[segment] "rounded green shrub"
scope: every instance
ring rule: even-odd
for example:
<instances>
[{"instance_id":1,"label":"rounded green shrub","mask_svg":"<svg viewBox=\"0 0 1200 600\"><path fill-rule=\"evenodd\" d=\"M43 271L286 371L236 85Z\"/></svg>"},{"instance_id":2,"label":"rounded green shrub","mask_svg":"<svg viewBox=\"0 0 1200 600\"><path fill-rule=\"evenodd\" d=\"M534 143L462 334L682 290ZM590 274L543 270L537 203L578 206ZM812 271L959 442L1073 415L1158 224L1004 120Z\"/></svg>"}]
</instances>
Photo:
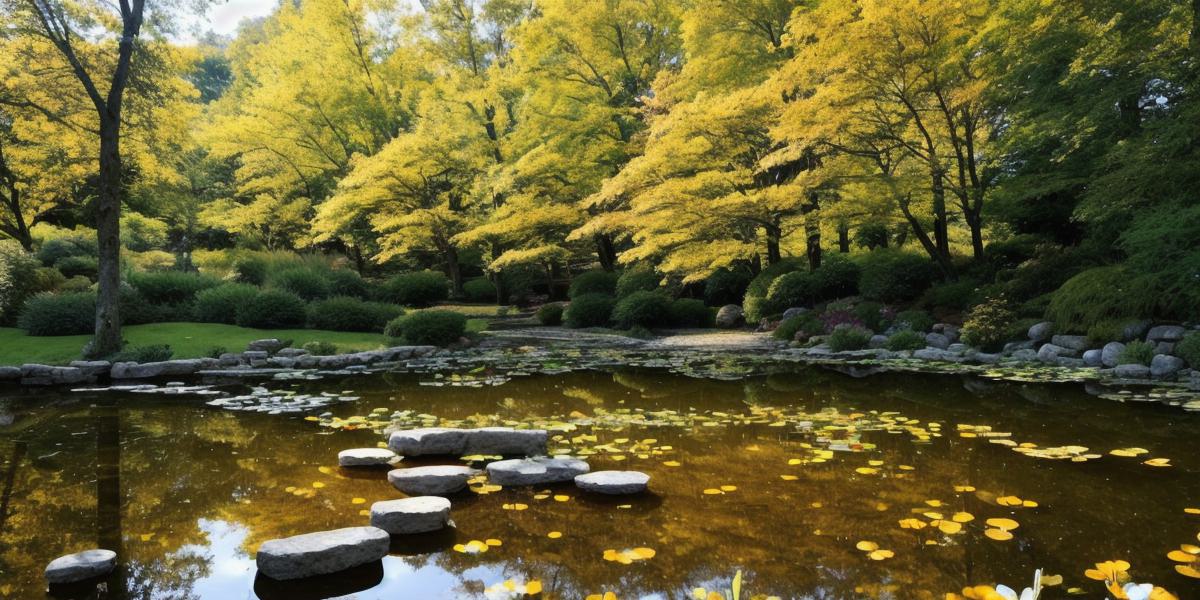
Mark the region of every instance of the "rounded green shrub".
<instances>
[{"instance_id":1,"label":"rounded green shrub","mask_svg":"<svg viewBox=\"0 0 1200 600\"><path fill-rule=\"evenodd\" d=\"M282 290L270 289L261 292L238 308L236 321L238 326L267 329L302 328L307 318L304 301L296 294Z\"/></svg>"},{"instance_id":2,"label":"rounded green shrub","mask_svg":"<svg viewBox=\"0 0 1200 600\"><path fill-rule=\"evenodd\" d=\"M260 256L247 256L239 259L235 262L234 267L237 282L258 286L263 286L266 282L269 269L269 265L266 259Z\"/></svg>"},{"instance_id":3,"label":"rounded green shrub","mask_svg":"<svg viewBox=\"0 0 1200 600\"><path fill-rule=\"evenodd\" d=\"M535 314L536 318L542 325L551 326L557 326L562 324L563 319L564 307L562 303L549 303L543 305L538 308Z\"/></svg>"},{"instance_id":4,"label":"rounded green shrub","mask_svg":"<svg viewBox=\"0 0 1200 600\"><path fill-rule=\"evenodd\" d=\"M861 276L861 269L857 264L837 254L833 254L826 257L819 268L812 272L815 291L816 301L826 301L856 295L860 292L858 282Z\"/></svg>"},{"instance_id":5,"label":"rounded green shrub","mask_svg":"<svg viewBox=\"0 0 1200 600\"><path fill-rule=\"evenodd\" d=\"M389 322L385 328L385 334L391 337L401 339L410 344L445 346L456 342L466 333L467 317L457 312L440 310L425 310L398 317Z\"/></svg>"},{"instance_id":6,"label":"rounded green shrub","mask_svg":"<svg viewBox=\"0 0 1200 600\"><path fill-rule=\"evenodd\" d=\"M325 274L329 284L330 290L330 295L337 296L345 296L363 299L366 299L368 295L368 287L367 283L357 272L347 269L334 269Z\"/></svg>"},{"instance_id":7,"label":"rounded green shrub","mask_svg":"<svg viewBox=\"0 0 1200 600\"><path fill-rule=\"evenodd\" d=\"M447 277L442 273L433 271L421 271L400 274L388 280L381 286L379 291L381 300L403 306L426 307L447 300L449 296L450 283Z\"/></svg>"},{"instance_id":8,"label":"rounded green shrub","mask_svg":"<svg viewBox=\"0 0 1200 600\"><path fill-rule=\"evenodd\" d=\"M308 308L308 327L315 329L337 331L372 332L381 332L387 323L404 314L403 309L397 305L369 302L356 298L345 296L339 296L312 303Z\"/></svg>"},{"instance_id":9,"label":"rounded green shrub","mask_svg":"<svg viewBox=\"0 0 1200 600\"><path fill-rule=\"evenodd\" d=\"M615 273L602 270L592 270L579 274L573 278L568 291L568 297L573 300L578 297L585 295L598 294L613 296L616 292L619 275Z\"/></svg>"},{"instance_id":10,"label":"rounded green shrub","mask_svg":"<svg viewBox=\"0 0 1200 600\"><path fill-rule=\"evenodd\" d=\"M685 298L674 300L669 307L669 322L673 327L690 328L706 328L714 326L715 316L715 311L700 300L696 299Z\"/></svg>"},{"instance_id":11,"label":"rounded green shrub","mask_svg":"<svg viewBox=\"0 0 1200 600\"><path fill-rule=\"evenodd\" d=\"M81 292L91 290L93 283L90 279L81 276L77 276L69 279L65 279L58 285L52 288L48 288L47 291L54 290L65 292ZM56 273L58 272L52 269L46 269Z\"/></svg>"},{"instance_id":12,"label":"rounded green shrub","mask_svg":"<svg viewBox=\"0 0 1200 600\"><path fill-rule=\"evenodd\" d=\"M0 325L6 325L14 322L20 309L28 299L38 292L52 290L60 281L46 281L38 276L44 269L33 255L26 252L17 242L0 240ZM62 279L62 275L51 269L47 270ZM42 287L48 283L51 287Z\"/></svg>"},{"instance_id":13,"label":"rounded green shrub","mask_svg":"<svg viewBox=\"0 0 1200 600\"><path fill-rule=\"evenodd\" d=\"M824 323L814 314L810 312L789 318L783 321L779 325L772 333L773 337L780 340L787 341L797 340L798 333L800 340L806 340L811 337L824 334Z\"/></svg>"},{"instance_id":14,"label":"rounded green shrub","mask_svg":"<svg viewBox=\"0 0 1200 600\"><path fill-rule=\"evenodd\" d=\"M37 257L44 266L51 267L56 265L60 260L70 257L98 257L98 242L93 236L73 235L68 237L56 238L45 241L38 250Z\"/></svg>"},{"instance_id":15,"label":"rounded green shrub","mask_svg":"<svg viewBox=\"0 0 1200 600\"><path fill-rule=\"evenodd\" d=\"M930 331L935 322L934 318L928 313L922 310L907 310L897 313L894 322L895 325L909 329L913 331L925 333Z\"/></svg>"},{"instance_id":16,"label":"rounded green shrub","mask_svg":"<svg viewBox=\"0 0 1200 600\"><path fill-rule=\"evenodd\" d=\"M228 283L201 291L196 294L194 306L194 314L196 319L201 322L234 324L237 320L237 315L239 308L253 300L259 293L259 289L251 285L236 283Z\"/></svg>"},{"instance_id":17,"label":"rounded green shrub","mask_svg":"<svg viewBox=\"0 0 1200 600\"><path fill-rule=\"evenodd\" d=\"M1194 370L1200 370L1200 332L1190 332L1179 342L1175 348L1175 354L1182 359Z\"/></svg>"},{"instance_id":18,"label":"rounded green shrub","mask_svg":"<svg viewBox=\"0 0 1200 600\"><path fill-rule=\"evenodd\" d=\"M1155 345L1151 343L1143 341L1132 341L1127 344L1118 357L1118 364L1135 364L1150 365L1155 353Z\"/></svg>"},{"instance_id":19,"label":"rounded green shrub","mask_svg":"<svg viewBox=\"0 0 1200 600\"><path fill-rule=\"evenodd\" d=\"M856 326L839 326L833 330L829 337L827 342L832 350L836 352L859 350L867 348L873 333L869 330Z\"/></svg>"},{"instance_id":20,"label":"rounded green shrub","mask_svg":"<svg viewBox=\"0 0 1200 600\"><path fill-rule=\"evenodd\" d=\"M158 362L170 360L174 353L172 347L166 344L158 344L144 346L128 347L106 359L112 362L134 362L141 363Z\"/></svg>"},{"instance_id":21,"label":"rounded green shrub","mask_svg":"<svg viewBox=\"0 0 1200 600\"><path fill-rule=\"evenodd\" d=\"M761 308L768 313L778 313L793 307L810 307L817 302L817 284L813 273L806 271L797 271L782 275L774 280L768 290L765 306Z\"/></svg>"},{"instance_id":22,"label":"rounded green shrub","mask_svg":"<svg viewBox=\"0 0 1200 600\"><path fill-rule=\"evenodd\" d=\"M705 281L704 294L704 300L707 305L717 307L732 304L742 304L744 296L752 278L751 274L745 269L741 268L720 269L712 273Z\"/></svg>"},{"instance_id":23,"label":"rounded green shrub","mask_svg":"<svg viewBox=\"0 0 1200 600\"><path fill-rule=\"evenodd\" d=\"M329 296L331 292L330 282L325 271L303 267L296 267L282 270L271 275L269 281L271 286L294 294L307 301L323 299Z\"/></svg>"},{"instance_id":24,"label":"rounded green shrub","mask_svg":"<svg viewBox=\"0 0 1200 600\"><path fill-rule=\"evenodd\" d=\"M964 322L961 332L963 343L988 351L994 351L1000 349L1006 341L1010 341L1009 334L1011 323L1018 318L1007 299L1002 297L988 299L973 307Z\"/></svg>"},{"instance_id":25,"label":"rounded green shrub","mask_svg":"<svg viewBox=\"0 0 1200 600\"><path fill-rule=\"evenodd\" d=\"M584 294L572 299L564 312L564 319L566 326L572 328L601 327L609 325L615 302L613 297L603 294Z\"/></svg>"},{"instance_id":26,"label":"rounded green shrub","mask_svg":"<svg viewBox=\"0 0 1200 600\"><path fill-rule=\"evenodd\" d=\"M67 277L83 276L94 280L98 272L98 261L95 257L87 256L68 256L55 263L54 266L60 273Z\"/></svg>"},{"instance_id":27,"label":"rounded green shrub","mask_svg":"<svg viewBox=\"0 0 1200 600\"><path fill-rule=\"evenodd\" d=\"M629 329L636 326L648 328L661 327L669 324L671 300L664 293L647 291L637 291L619 300L616 304L612 313L612 319L620 329Z\"/></svg>"},{"instance_id":28,"label":"rounded green shrub","mask_svg":"<svg viewBox=\"0 0 1200 600\"><path fill-rule=\"evenodd\" d=\"M921 297L921 304L929 309L957 312L965 311L976 304L981 300L979 292L979 283L972 279L965 278L957 281L941 283L929 288Z\"/></svg>"},{"instance_id":29,"label":"rounded green shrub","mask_svg":"<svg viewBox=\"0 0 1200 600\"><path fill-rule=\"evenodd\" d=\"M27 300L18 316L18 326L32 336L51 336L84 334L91 333L95 327L96 295L89 292L59 294L45 293L38 294Z\"/></svg>"},{"instance_id":30,"label":"rounded green shrub","mask_svg":"<svg viewBox=\"0 0 1200 600\"><path fill-rule=\"evenodd\" d=\"M1132 274L1119 265L1085 270L1067 280L1057 291L1053 292L1046 313L1047 318L1055 323L1058 329L1065 332L1085 332L1092 326L1107 321L1133 320L1154 314L1154 292L1135 284Z\"/></svg>"},{"instance_id":31,"label":"rounded green shrub","mask_svg":"<svg viewBox=\"0 0 1200 600\"><path fill-rule=\"evenodd\" d=\"M618 277L616 288L616 294L619 299L640 291L647 291L652 292L658 290L661 277L650 267L638 267L626 270Z\"/></svg>"},{"instance_id":32,"label":"rounded green shrub","mask_svg":"<svg viewBox=\"0 0 1200 600\"><path fill-rule=\"evenodd\" d=\"M301 348L316 356L323 356L334 355L338 353L338 350L336 345L330 342L324 341L311 341L303 344Z\"/></svg>"},{"instance_id":33,"label":"rounded green shrub","mask_svg":"<svg viewBox=\"0 0 1200 600\"><path fill-rule=\"evenodd\" d=\"M862 322L865 327L877 332L881 332L888 328L891 324L891 311L882 303L870 301L863 301L854 306L851 312L855 318Z\"/></svg>"},{"instance_id":34,"label":"rounded green shrub","mask_svg":"<svg viewBox=\"0 0 1200 600\"><path fill-rule=\"evenodd\" d=\"M904 329L895 333L889 337L885 345L886 349L894 352L903 351L913 351L925 348L926 346L925 336L913 330Z\"/></svg>"},{"instance_id":35,"label":"rounded green shrub","mask_svg":"<svg viewBox=\"0 0 1200 600\"><path fill-rule=\"evenodd\" d=\"M161 271L159 272L130 273L127 279L129 284L136 289L145 301L159 305L171 305L189 303L193 301L199 292L219 286L221 282L214 277L181 271Z\"/></svg>"},{"instance_id":36,"label":"rounded green shrub","mask_svg":"<svg viewBox=\"0 0 1200 600\"><path fill-rule=\"evenodd\" d=\"M485 277L480 277L465 281L462 288L467 299L473 302L494 302L496 298L496 287L490 280Z\"/></svg>"},{"instance_id":37,"label":"rounded green shrub","mask_svg":"<svg viewBox=\"0 0 1200 600\"><path fill-rule=\"evenodd\" d=\"M903 303L916 299L930 286L937 274L936 267L927 258L898 250L878 249L864 256L861 260L861 273L859 283L860 294L867 299L892 304Z\"/></svg>"}]
</instances>

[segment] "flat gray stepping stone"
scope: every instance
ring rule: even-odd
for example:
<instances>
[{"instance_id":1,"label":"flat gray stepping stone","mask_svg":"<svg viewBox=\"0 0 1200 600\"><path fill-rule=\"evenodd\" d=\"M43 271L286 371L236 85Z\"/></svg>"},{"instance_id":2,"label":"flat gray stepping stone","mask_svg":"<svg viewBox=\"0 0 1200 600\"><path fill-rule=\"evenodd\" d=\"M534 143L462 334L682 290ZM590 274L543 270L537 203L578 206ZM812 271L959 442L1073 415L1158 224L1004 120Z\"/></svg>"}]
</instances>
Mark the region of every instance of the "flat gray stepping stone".
<instances>
[{"instance_id":1,"label":"flat gray stepping stone","mask_svg":"<svg viewBox=\"0 0 1200 600\"><path fill-rule=\"evenodd\" d=\"M344 467L375 466L392 465L401 460L394 451L383 448L357 448L340 451L338 455L339 465Z\"/></svg>"},{"instance_id":2,"label":"flat gray stepping stone","mask_svg":"<svg viewBox=\"0 0 1200 600\"><path fill-rule=\"evenodd\" d=\"M539 485L573 480L576 476L589 472L590 467L586 461L572 458L555 458L540 457L534 458L505 460L490 463L486 468L491 483L504 486Z\"/></svg>"},{"instance_id":3,"label":"flat gray stepping stone","mask_svg":"<svg viewBox=\"0 0 1200 600\"><path fill-rule=\"evenodd\" d=\"M466 489L468 480L481 472L477 470L463 466L427 466L393 470L388 473L388 480L399 490L411 496L440 495L452 494Z\"/></svg>"},{"instance_id":4,"label":"flat gray stepping stone","mask_svg":"<svg viewBox=\"0 0 1200 600\"><path fill-rule=\"evenodd\" d=\"M45 578L49 584L67 584L83 581L108 574L115 568L117 555L113 551L102 549L91 549L59 557L50 562L45 569Z\"/></svg>"},{"instance_id":5,"label":"flat gray stepping stone","mask_svg":"<svg viewBox=\"0 0 1200 600\"><path fill-rule=\"evenodd\" d=\"M256 559L258 569L262 574L277 580L288 580L334 573L382 559L388 553L390 545L390 535L384 530L374 527L353 527L306 534L264 542L259 548Z\"/></svg>"},{"instance_id":6,"label":"flat gray stepping stone","mask_svg":"<svg viewBox=\"0 0 1200 600\"><path fill-rule=\"evenodd\" d=\"M576 476L574 480L578 488L586 491L613 495L634 494L643 492L647 489L647 485L650 478L647 474L635 471L600 471Z\"/></svg>"},{"instance_id":7,"label":"flat gray stepping stone","mask_svg":"<svg viewBox=\"0 0 1200 600\"><path fill-rule=\"evenodd\" d=\"M548 432L544 430L528 429L516 429L505 427L490 427L468 431L466 454L530 456L545 455L548 437Z\"/></svg>"},{"instance_id":8,"label":"flat gray stepping stone","mask_svg":"<svg viewBox=\"0 0 1200 600\"><path fill-rule=\"evenodd\" d=\"M436 496L420 496L394 500L375 502L371 507L370 522L372 526L382 529L393 535L415 534L439 530L448 526L451 502L444 498Z\"/></svg>"},{"instance_id":9,"label":"flat gray stepping stone","mask_svg":"<svg viewBox=\"0 0 1200 600\"><path fill-rule=\"evenodd\" d=\"M463 455L466 450L466 440L468 430L443 428L421 428L393 432L389 438L389 448L398 454L404 456L449 455Z\"/></svg>"}]
</instances>

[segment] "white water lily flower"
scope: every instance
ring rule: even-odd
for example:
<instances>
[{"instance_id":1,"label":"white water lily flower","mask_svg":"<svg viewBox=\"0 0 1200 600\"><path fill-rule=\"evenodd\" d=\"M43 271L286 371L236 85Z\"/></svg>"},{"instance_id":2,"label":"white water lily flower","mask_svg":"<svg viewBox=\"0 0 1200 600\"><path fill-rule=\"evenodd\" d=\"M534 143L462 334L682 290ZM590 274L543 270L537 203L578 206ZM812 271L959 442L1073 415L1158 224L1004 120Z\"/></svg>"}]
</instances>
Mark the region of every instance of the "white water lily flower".
<instances>
[{"instance_id":1,"label":"white water lily flower","mask_svg":"<svg viewBox=\"0 0 1200 600\"><path fill-rule=\"evenodd\" d=\"M1149 600L1154 589L1154 585L1149 583L1138 584L1130 582L1124 585L1122 589L1128 600Z\"/></svg>"},{"instance_id":2,"label":"white water lily flower","mask_svg":"<svg viewBox=\"0 0 1200 600\"><path fill-rule=\"evenodd\" d=\"M1033 586L1026 588L1019 594L1013 589L1001 584L996 586L995 591L1008 600L1038 600L1042 587L1041 579L1042 575L1041 569L1035 570Z\"/></svg>"}]
</instances>

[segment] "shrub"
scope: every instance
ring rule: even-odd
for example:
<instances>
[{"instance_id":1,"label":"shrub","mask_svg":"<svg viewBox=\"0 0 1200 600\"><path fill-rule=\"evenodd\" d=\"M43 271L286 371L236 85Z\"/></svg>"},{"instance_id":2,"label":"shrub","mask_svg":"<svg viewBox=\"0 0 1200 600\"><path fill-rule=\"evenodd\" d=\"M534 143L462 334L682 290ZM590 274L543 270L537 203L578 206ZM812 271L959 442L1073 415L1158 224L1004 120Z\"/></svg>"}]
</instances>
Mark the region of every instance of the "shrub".
<instances>
[{"instance_id":1,"label":"shrub","mask_svg":"<svg viewBox=\"0 0 1200 600\"><path fill-rule=\"evenodd\" d=\"M62 259L55 263L54 267L66 277L82 276L91 279L95 279L98 272L98 259L88 256L70 256Z\"/></svg>"},{"instance_id":2,"label":"shrub","mask_svg":"<svg viewBox=\"0 0 1200 600\"><path fill-rule=\"evenodd\" d=\"M234 265L234 270L236 274L236 281L256 286L260 286L266 283L269 266L265 258L258 256L246 256L237 260Z\"/></svg>"},{"instance_id":3,"label":"shrub","mask_svg":"<svg viewBox=\"0 0 1200 600\"><path fill-rule=\"evenodd\" d=\"M162 344L152 345L133 347L127 348L107 358L110 362L135 362L139 363L158 362L170 360L174 353L170 345Z\"/></svg>"},{"instance_id":4,"label":"shrub","mask_svg":"<svg viewBox=\"0 0 1200 600\"><path fill-rule=\"evenodd\" d=\"M201 322L234 324L237 320L237 314L240 307L252 301L259 293L259 289L249 284L229 283L200 291L196 295L194 306L194 317Z\"/></svg>"},{"instance_id":5,"label":"shrub","mask_svg":"<svg viewBox=\"0 0 1200 600\"><path fill-rule=\"evenodd\" d=\"M227 347L218 345L216 346L211 346L205 353L205 357L212 358L216 359L221 357L221 355L228 353Z\"/></svg>"},{"instance_id":6,"label":"shrub","mask_svg":"<svg viewBox=\"0 0 1200 600\"><path fill-rule=\"evenodd\" d=\"M860 350L868 347L872 332L861 327L851 326L841 326L834 329L830 335L828 341L829 346L833 351L838 352L856 350Z\"/></svg>"},{"instance_id":7,"label":"shrub","mask_svg":"<svg viewBox=\"0 0 1200 600\"><path fill-rule=\"evenodd\" d=\"M1006 240L991 242L985 247L984 254L989 263L998 268L1014 269L1026 261L1033 259L1037 254L1038 246L1046 241L1042 237L1030 234L1020 234Z\"/></svg>"},{"instance_id":8,"label":"shrub","mask_svg":"<svg viewBox=\"0 0 1200 600\"><path fill-rule=\"evenodd\" d=\"M602 294L584 294L573 299L564 311L564 319L566 326L572 328L595 327L602 327L608 325L614 308L615 300L610 296Z\"/></svg>"},{"instance_id":9,"label":"shrub","mask_svg":"<svg viewBox=\"0 0 1200 600\"><path fill-rule=\"evenodd\" d=\"M366 332L381 332L386 324L405 313L399 305L369 302L356 298L340 296L316 302L308 306L308 324L311 328L324 330Z\"/></svg>"},{"instance_id":10,"label":"shrub","mask_svg":"<svg viewBox=\"0 0 1200 600\"><path fill-rule=\"evenodd\" d=\"M781 312L793 307L811 307L817 300L817 284L813 273L806 271L797 271L782 275L774 280L768 290L765 306L759 309L768 314Z\"/></svg>"},{"instance_id":11,"label":"shrub","mask_svg":"<svg viewBox=\"0 0 1200 600\"><path fill-rule=\"evenodd\" d=\"M466 333L467 317L457 312L438 310L425 310L398 317L387 324L385 334L394 338L402 338L409 344L445 346L456 342Z\"/></svg>"},{"instance_id":12,"label":"shrub","mask_svg":"<svg viewBox=\"0 0 1200 600\"><path fill-rule=\"evenodd\" d=\"M748 286L752 278L749 272L741 268L721 269L714 272L705 280L704 301L709 306L723 306L729 304L741 304L745 295Z\"/></svg>"},{"instance_id":13,"label":"shrub","mask_svg":"<svg viewBox=\"0 0 1200 600\"><path fill-rule=\"evenodd\" d=\"M1093 252L1085 248L1060 248L1056 246L1049 245L1039 247L1036 255L1020 264L1014 271L997 273L997 278L1005 283L1008 296L1017 301L1026 301L1052 292L1060 287L1069 279L1087 268L1096 266L1096 258Z\"/></svg>"},{"instance_id":14,"label":"shrub","mask_svg":"<svg viewBox=\"0 0 1200 600\"><path fill-rule=\"evenodd\" d=\"M496 287L490 280L484 277L480 277L466 281L463 285L463 290L468 300L475 302L493 302L496 298Z\"/></svg>"},{"instance_id":15,"label":"shrub","mask_svg":"<svg viewBox=\"0 0 1200 600\"><path fill-rule=\"evenodd\" d=\"M93 283L90 279L80 276L76 276L69 279L64 279L61 284L46 290L49 291L56 289L63 292L82 292L91 290ZM46 269L55 273L59 273L54 269Z\"/></svg>"},{"instance_id":16,"label":"shrub","mask_svg":"<svg viewBox=\"0 0 1200 600\"><path fill-rule=\"evenodd\" d=\"M1200 332L1192 332L1187 334L1177 345L1175 349L1175 354L1182 359L1194 370L1200 370Z\"/></svg>"},{"instance_id":17,"label":"shrub","mask_svg":"<svg viewBox=\"0 0 1200 600\"><path fill-rule=\"evenodd\" d=\"M651 339L654 337L653 333L647 328L640 326L635 326L626 331L625 335L632 338L644 340Z\"/></svg>"},{"instance_id":18,"label":"shrub","mask_svg":"<svg viewBox=\"0 0 1200 600\"><path fill-rule=\"evenodd\" d=\"M789 307L778 308L774 303L767 299L771 286L778 278L786 274L807 269L807 261L796 258L788 258L771 265L764 269L751 281L746 290L743 305L747 321L752 322L757 321L776 312L784 310Z\"/></svg>"},{"instance_id":19,"label":"shrub","mask_svg":"<svg viewBox=\"0 0 1200 600\"><path fill-rule=\"evenodd\" d=\"M1004 337L1008 340L1013 341L1023 341L1028 339L1028 332L1031 327L1036 324L1045 321L1040 317L1036 318L1018 318L1009 324Z\"/></svg>"},{"instance_id":20,"label":"shrub","mask_svg":"<svg viewBox=\"0 0 1200 600\"><path fill-rule=\"evenodd\" d=\"M380 292L382 300L403 306L426 307L446 300L449 296L450 282L443 273L432 271L419 271L400 274L390 279L381 286Z\"/></svg>"},{"instance_id":21,"label":"shrub","mask_svg":"<svg viewBox=\"0 0 1200 600\"><path fill-rule=\"evenodd\" d=\"M45 284L59 283L42 280L37 275L43 270L36 258L22 249L17 242L0 240L0 324L8 324L13 322L24 303L36 293L53 289L53 287L41 287ZM49 270L61 279L62 275L55 271Z\"/></svg>"},{"instance_id":22,"label":"shrub","mask_svg":"<svg viewBox=\"0 0 1200 600\"><path fill-rule=\"evenodd\" d=\"M163 271L150 273L130 273L127 279L129 284L138 291L144 300L153 304L166 305L188 303L194 300L198 292L219 286L220 281L213 277L180 271Z\"/></svg>"},{"instance_id":23,"label":"shrub","mask_svg":"<svg viewBox=\"0 0 1200 600\"><path fill-rule=\"evenodd\" d=\"M328 281L331 295L338 296L346 296L363 299L368 298L368 286L366 282L357 272L347 269L334 269L324 274Z\"/></svg>"},{"instance_id":24,"label":"shrub","mask_svg":"<svg viewBox=\"0 0 1200 600\"><path fill-rule=\"evenodd\" d=\"M570 285L568 292L568 297L573 300L578 297L591 294L614 295L616 291L618 279L618 274L602 270L591 270L575 276Z\"/></svg>"},{"instance_id":25,"label":"shrub","mask_svg":"<svg viewBox=\"0 0 1200 600\"><path fill-rule=\"evenodd\" d=\"M639 267L625 270L618 278L616 286L616 294L619 299L640 291L647 291L652 292L658 290L661 277L651 267Z\"/></svg>"},{"instance_id":26,"label":"shrub","mask_svg":"<svg viewBox=\"0 0 1200 600\"><path fill-rule=\"evenodd\" d=\"M93 332L95 324L96 296L89 292L59 294L43 293L34 296L26 301L18 317L18 326L32 336L49 336L87 334Z\"/></svg>"},{"instance_id":27,"label":"shrub","mask_svg":"<svg viewBox=\"0 0 1200 600\"><path fill-rule=\"evenodd\" d=\"M862 296L868 299L892 304L908 302L920 296L936 277L936 267L927 258L897 250L879 249L864 256L861 263L861 272L859 287Z\"/></svg>"},{"instance_id":28,"label":"shrub","mask_svg":"<svg viewBox=\"0 0 1200 600\"><path fill-rule=\"evenodd\" d=\"M1129 255L1128 263L1134 276L1133 287L1153 295L1155 314L1166 317L1193 320L1200 317L1200 246L1200 206L1193 202L1187 207L1165 204L1154 210L1140 211L1132 226L1122 234L1119 244Z\"/></svg>"},{"instance_id":29,"label":"shrub","mask_svg":"<svg viewBox=\"0 0 1200 600\"><path fill-rule=\"evenodd\" d=\"M1011 340L1008 336L1010 324L1017 318L1006 297L989 298L973 308L964 322L961 334L964 343L988 351L998 350L1005 342Z\"/></svg>"},{"instance_id":30,"label":"shrub","mask_svg":"<svg viewBox=\"0 0 1200 600\"><path fill-rule=\"evenodd\" d=\"M536 318L542 325L551 326L556 326L561 325L563 318L564 306L560 303L543 304L536 312Z\"/></svg>"},{"instance_id":31,"label":"shrub","mask_svg":"<svg viewBox=\"0 0 1200 600\"><path fill-rule=\"evenodd\" d=\"M71 236L46 240L38 250L37 257L43 265L48 267L56 265L62 259L81 256L94 258L98 256L97 240L91 236L77 235Z\"/></svg>"},{"instance_id":32,"label":"shrub","mask_svg":"<svg viewBox=\"0 0 1200 600\"><path fill-rule=\"evenodd\" d=\"M933 317L926 312L921 310L908 310L897 313L894 324L899 327L905 327L916 332L929 332L935 323Z\"/></svg>"},{"instance_id":33,"label":"shrub","mask_svg":"<svg viewBox=\"0 0 1200 600\"><path fill-rule=\"evenodd\" d=\"M1091 325L1086 332L1090 344L1096 347L1100 347L1111 341L1117 341L1122 340L1126 322L1122 321L1104 321Z\"/></svg>"},{"instance_id":34,"label":"shrub","mask_svg":"<svg viewBox=\"0 0 1200 600\"><path fill-rule=\"evenodd\" d=\"M298 295L282 290L266 290L259 293L237 310L236 322L239 326L246 327L269 329L296 328L304 326L306 319L306 313L304 301Z\"/></svg>"},{"instance_id":35,"label":"shrub","mask_svg":"<svg viewBox=\"0 0 1200 600\"><path fill-rule=\"evenodd\" d=\"M904 329L893 334L886 342L885 349L896 352L901 351L914 351L926 347L925 335L912 330Z\"/></svg>"},{"instance_id":36,"label":"shrub","mask_svg":"<svg viewBox=\"0 0 1200 600\"><path fill-rule=\"evenodd\" d=\"M772 334L776 339L787 341L796 340L798 332L802 340L816 335L820 335L824 333L824 324L813 313L806 313L782 321Z\"/></svg>"},{"instance_id":37,"label":"shrub","mask_svg":"<svg viewBox=\"0 0 1200 600\"><path fill-rule=\"evenodd\" d=\"M1068 332L1085 332L1092 326L1105 321L1131 320L1153 314L1155 292L1132 283L1132 274L1119 265L1089 269L1071 278L1052 294L1046 315L1060 330Z\"/></svg>"},{"instance_id":38,"label":"shrub","mask_svg":"<svg viewBox=\"0 0 1200 600\"><path fill-rule=\"evenodd\" d=\"M338 351L337 347L332 343L325 341L311 341L303 344L302 348L313 355L320 356L335 355Z\"/></svg>"},{"instance_id":39,"label":"shrub","mask_svg":"<svg viewBox=\"0 0 1200 600\"><path fill-rule=\"evenodd\" d=\"M283 270L273 274L268 278L271 286L290 292L307 301L323 299L330 295L331 288L327 273L316 269L300 267Z\"/></svg>"},{"instance_id":40,"label":"shrub","mask_svg":"<svg viewBox=\"0 0 1200 600\"><path fill-rule=\"evenodd\" d=\"M965 278L958 281L937 284L925 291L921 298L921 305L933 309L940 309L955 312L965 311L976 304L981 300L978 289L979 285L977 281Z\"/></svg>"},{"instance_id":41,"label":"shrub","mask_svg":"<svg viewBox=\"0 0 1200 600\"><path fill-rule=\"evenodd\" d=\"M1127 344L1118 357L1118 364L1140 364L1149 366L1155 354L1155 345L1144 341L1132 341Z\"/></svg>"},{"instance_id":42,"label":"shrub","mask_svg":"<svg viewBox=\"0 0 1200 600\"><path fill-rule=\"evenodd\" d=\"M816 301L824 301L856 295L860 292L858 282L862 272L858 265L839 255L828 255L819 268L812 272L815 286Z\"/></svg>"},{"instance_id":43,"label":"shrub","mask_svg":"<svg viewBox=\"0 0 1200 600\"><path fill-rule=\"evenodd\" d=\"M823 324L824 333L830 333L840 327L851 327L864 328L863 323L857 318L849 307L842 308L830 306L833 308L827 308L825 312L821 314L819 318Z\"/></svg>"},{"instance_id":44,"label":"shrub","mask_svg":"<svg viewBox=\"0 0 1200 600\"><path fill-rule=\"evenodd\" d=\"M856 230L854 238L856 243L860 246L872 250L879 248L886 248L888 244L890 236L889 230L886 224L875 222L861 224Z\"/></svg>"},{"instance_id":45,"label":"shrub","mask_svg":"<svg viewBox=\"0 0 1200 600\"><path fill-rule=\"evenodd\" d=\"M616 304L612 314L612 319L619 328L628 329L637 326L649 328L654 327L661 327L669 323L671 300L663 293L648 291L637 291L619 300Z\"/></svg>"},{"instance_id":46,"label":"shrub","mask_svg":"<svg viewBox=\"0 0 1200 600\"><path fill-rule=\"evenodd\" d=\"M715 314L714 310L705 305L703 301L695 299L676 299L669 305L669 321L673 327L713 327L715 319Z\"/></svg>"},{"instance_id":47,"label":"shrub","mask_svg":"<svg viewBox=\"0 0 1200 600\"><path fill-rule=\"evenodd\" d=\"M869 301L864 301L855 306L852 312L855 318L862 322L865 327L874 331L880 332L885 330L890 325L894 315L893 311L881 303Z\"/></svg>"}]
</instances>

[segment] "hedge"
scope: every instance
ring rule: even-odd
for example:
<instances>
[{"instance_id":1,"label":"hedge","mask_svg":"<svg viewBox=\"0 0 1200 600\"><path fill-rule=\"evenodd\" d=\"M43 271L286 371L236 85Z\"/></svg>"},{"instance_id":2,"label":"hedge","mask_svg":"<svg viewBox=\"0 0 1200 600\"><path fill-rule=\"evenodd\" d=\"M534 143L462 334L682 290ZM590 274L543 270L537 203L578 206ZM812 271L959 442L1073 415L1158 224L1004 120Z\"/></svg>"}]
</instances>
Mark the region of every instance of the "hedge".
<instances>
[{"instance_id":1,"label":"hedge","mask_svg":"<svg viewBox=\"0 0 1200 600\"><path fill-rule=\"evenodd\" d=\"M403 339L408 344L445 346L456 342L466 333L467 317L457 312L438 310L426 310L398 317L389 322L383 332L390 337Z\"/></svg>"},{"instance_id":2,"label":"hedge","mask_svg":"<svg viewBox=\"0 0 1200 600\"><path fill-rule=\"evenodd\" d=\"M237 312L237 325L244 327L271 329L300 328L304 326L307 317L305 303L298 295L282 290L267 290L261 292L248 302L239 308Z\"/></svg>"}]
</instances>

